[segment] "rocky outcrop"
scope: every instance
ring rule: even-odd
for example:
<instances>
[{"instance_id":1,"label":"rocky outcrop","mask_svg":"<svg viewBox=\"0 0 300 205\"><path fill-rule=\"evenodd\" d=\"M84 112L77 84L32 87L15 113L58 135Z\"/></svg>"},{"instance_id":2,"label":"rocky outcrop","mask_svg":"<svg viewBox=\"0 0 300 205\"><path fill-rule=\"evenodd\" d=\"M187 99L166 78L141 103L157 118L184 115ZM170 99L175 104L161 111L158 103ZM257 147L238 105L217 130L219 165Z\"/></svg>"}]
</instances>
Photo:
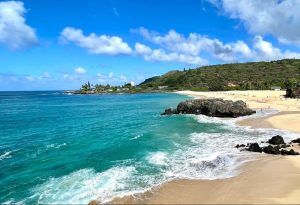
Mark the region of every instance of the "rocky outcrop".
<instances>
[{"instance_id":1,"label":"rocky outcrop","mask_svg":"<svg viewBox=\"0 0 300 205\"><path fill-rule=\"evenodd\" d=\"M280 147L278 146L274 146L274 147L270 145L267 146L262 148L263 152L269 154L279 155L281 152L280 151Z\"/></svg>"},{"instance_id":2,"label":"rocky outcrop","mask_svg":"<svg viewBox=\"0 0 300 205\"><path fill-rule=\"evenodd\" d=\"M286 89L286 93L285 97L288 98L300 98L300 87L298 86L299 87L291 88Z\"/></svg>"},{"instance_id":3,"label":"rocky outcrop","mask_svg":"<svg viewBox=\"0 0 300 205\"><path fill-rule=\"evenodd\" d=\"M276 145L285 144L285 143L282 136L277 135L275 136L274 136L269 140L268 141L269 144Z\"/></svg>"},{"instance_id":4,"label":"rocky outcrop","mask_svg":"<svg viewBox=\"0 0 300 205\"><path fill-rule=\"evenodd\" d=\"M250 143L249 147L245 150L247 150L253 152L262 152L262 148L260 147L258 143Z\"/></svg>"},{"instance_id":5,"label":"rocky outcrop","mask_svg":"<svg viewBox=\"0 0 300 205\"><path fill-rule=\"evenodd\" d=\"M291 145L287 144L283 144L279 146L281 147L279 148L284 148L291 147Z\"/></svg>"},{"instance_id":6,"label":"rocky outcrop","mask_svg":"<svg viewBox=\"0 0 300 205\"><path fill-rule=\"evenodd\" d=\"M293 143L300 143L300 138L296 139L291 141Z\"/></svg>"},{"instance_id":7,"label":"rocky outcrop","mask_svg":"<svg viewBox=\"0 0 300 205\"><path fill-rule=\"evenodd\" d=\"M238 144L234 147L239 148L244 148L240 150L243 151L258 152L262 153L261 152L268 154L279 155L299 155L299 152L294 151L293 149L287 150L285 148L293 146L294 145L290 145L286 144L285 143L282 137L278 135L276 135L267 141L270 145L262 147L260 147L258 143L249 143L246 145L242 144ZM291 143L298 143L300 140L300 138L291 141Z\"/></svg>"},{"instance_id":8,"label":"rocky outcrop","mask_svg":"<svg viewBox=\"0 0 300 205\"><path fill-rule=\"evenodd\" d=\"M240 148L245 147L247 146L244 144L238 144L234 147L236 148Z\"/></svg>"},{"instance_id":9,"label":"rocky outcrop","mask_svg":"<svg viewBox=\"0 0 300 205\"><path fill-rule=\"evenodd\" d=\"M282 149L281 151L281 155L299 155L299 153L294 151L293 149L289 150L290 151Z\"/></svg>"},{"instance_id":10,"label":"rocky outcrop","mask_svg":"<svg viewBox=\"0 0 300 205\"><path fill-rule=\"evenodd\" d=\"M213 98L211 99L195 99L184 101L178 104L177 108L172 110L171 108L165 110L165 112L161 114L163 115L180 114L195 114L197 115L202 114L207 116L218 117L224 117L222 118L229 117L234 118L242 116L246 116L255 113L255 111L247 107L246 103L240 100L238 101L225 100L218 98Z\"/></svg>"}]
</instances>

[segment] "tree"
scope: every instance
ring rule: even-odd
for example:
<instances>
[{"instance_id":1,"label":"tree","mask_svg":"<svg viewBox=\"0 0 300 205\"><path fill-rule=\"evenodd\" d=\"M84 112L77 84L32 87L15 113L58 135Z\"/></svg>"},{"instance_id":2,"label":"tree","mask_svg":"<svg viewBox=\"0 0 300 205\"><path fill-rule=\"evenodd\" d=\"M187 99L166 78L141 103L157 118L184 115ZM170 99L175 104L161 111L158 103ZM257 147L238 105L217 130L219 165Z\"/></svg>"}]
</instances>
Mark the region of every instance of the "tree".
<instances>
[{"instance_id":1,"label":"tree","mask_svg":"<svg viewBox=\"0 0 300 205\"><path fill-rule=\"evenodd\" d=\"M298 82L296 78L289 78L291 79L288 79L284 82L285 88L289 89L287 88L293 88L297 86Z\"/></svg>"}]
</instances>

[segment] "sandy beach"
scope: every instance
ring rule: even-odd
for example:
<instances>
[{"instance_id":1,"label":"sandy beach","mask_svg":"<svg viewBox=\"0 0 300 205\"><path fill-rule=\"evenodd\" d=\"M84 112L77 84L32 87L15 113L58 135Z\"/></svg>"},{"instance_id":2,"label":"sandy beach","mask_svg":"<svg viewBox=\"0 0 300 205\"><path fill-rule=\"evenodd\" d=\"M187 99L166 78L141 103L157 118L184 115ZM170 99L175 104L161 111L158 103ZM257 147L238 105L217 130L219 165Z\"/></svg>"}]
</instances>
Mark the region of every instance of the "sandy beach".
<instances>
[{"instance_id":1,"label":"sandy beach","mask_svg":"<svg viewBox=\"0 0 300 205\"><path fill-rule=\"evenodd\" d=\"M300 117L300 99L288 99L284 98L285 91L237 91L203 92L184 91L180 91L176 93L191 96L197 98L222 98L228 100L242 100L246 102L249 107L256 110L263 109L274 109L280 111L276 115L272 115L264 118L252 118L240 121L239 124L241 125L250 126L253 128L273 128L300 133L300 126L298 126Z\"/></svg>"},{"instance_id":2,"label":"sandy beach","mask_svg":"<svg viewBox=\"0 0 300 205\"><path fill-rule=\"evenodd\" d=\"M241 173L238 176L226 179L214 180L175 180L155 188L145 193L114 200L113 203L130 204L227 204L255 204L259 203L270 204L300 204L300 156L279 156L253 153L254 160L246 164L240 168ZM229 100L242 100L246 102L251 109L273 109L278 110L277 114L261 118L251 118L239 121L239 125L249 126L254 129L257 128L274 128L299 133L300 138L300 99L284 99L285 91L238 91L216 92L203 92L181 91L176 93L191 96L197 98L221 98ZM299 152L299 146L295 143L293 149Z\"/></svg>"}]
</instances>

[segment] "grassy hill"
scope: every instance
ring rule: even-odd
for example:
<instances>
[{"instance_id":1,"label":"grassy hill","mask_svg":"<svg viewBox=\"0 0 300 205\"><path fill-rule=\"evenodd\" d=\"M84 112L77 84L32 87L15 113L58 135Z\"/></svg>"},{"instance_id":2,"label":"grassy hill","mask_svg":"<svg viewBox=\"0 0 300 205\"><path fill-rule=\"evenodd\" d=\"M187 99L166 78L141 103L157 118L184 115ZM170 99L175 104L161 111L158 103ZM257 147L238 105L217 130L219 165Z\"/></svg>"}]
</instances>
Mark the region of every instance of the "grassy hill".
<instances>
[{"instance_id":1,"label":"grassy hill","mask_svg":"<svg viewBox=\"0 0 300 205\"><path fill-rule=\"evenodd\" d=\"M161 86L168 86L168 90L181 90L186 89L203 91L208 90L244 90L255 89L262 90L269 89L273 86L279 86L283 88L294 86L300 83L300 59L287 59L268 62L261 62L239 63L219 65L207 66L181 71L171 71L161 76L158 76L147 79L139 85L143 88L150 88L157 89Z\"/></svg>"}]
</instances>

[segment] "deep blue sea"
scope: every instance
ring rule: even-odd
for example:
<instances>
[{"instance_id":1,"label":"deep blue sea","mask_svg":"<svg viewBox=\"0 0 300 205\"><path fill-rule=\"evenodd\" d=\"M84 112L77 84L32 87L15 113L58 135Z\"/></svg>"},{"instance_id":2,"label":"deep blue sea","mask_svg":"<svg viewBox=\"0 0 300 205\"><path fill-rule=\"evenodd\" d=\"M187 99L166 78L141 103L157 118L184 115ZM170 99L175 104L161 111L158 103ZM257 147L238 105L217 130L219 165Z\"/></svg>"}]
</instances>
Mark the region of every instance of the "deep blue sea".
<instances>
[{"instance_id":1,"label":"deep blue sea","mask_svg":"<svg viewBox=\"0 0 300 205\"><path fill-rule=\"evenodd\" d=\"M0 203L18 203L29 204L42 203L46 204L87 203L91 200L96 199L106 202L117 196L122 196L144 191L162 183L177 178L202 179L213 179L230 177L238 173L236 167L249 158L249 154L240 152L233 147L237 144L266 139L279 131L271 130L254 130L235 125L235 120L186 115L170 116L159 116L168 107L174 107L181 101L188 97L175 94L138 94L100 95L67 95L60 91L38 92L0 92ZM257 116L267 114L258 112Z\"/></svg>"}]
</instances>

